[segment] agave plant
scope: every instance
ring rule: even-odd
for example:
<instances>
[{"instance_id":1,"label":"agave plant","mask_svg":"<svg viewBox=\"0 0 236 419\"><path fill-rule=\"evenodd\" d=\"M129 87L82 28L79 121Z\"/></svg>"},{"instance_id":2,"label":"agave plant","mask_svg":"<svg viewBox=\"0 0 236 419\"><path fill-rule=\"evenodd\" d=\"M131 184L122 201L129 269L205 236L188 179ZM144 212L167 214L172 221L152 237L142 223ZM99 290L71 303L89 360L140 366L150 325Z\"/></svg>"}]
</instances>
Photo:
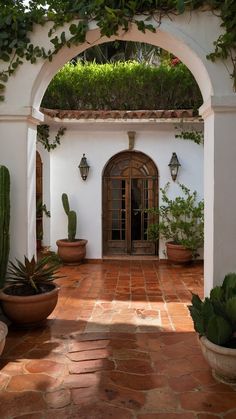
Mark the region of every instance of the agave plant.
<instances>
[{"instance_id":1,"label":"agave plant","mask_svg":"<svg viewBox=\"0 0 236 419\"><path fill-rule=\"evenodd\" d=\"M40 293L42 285L44 285L50 282L62 277L57 275L58 271L58 268L60 264L58 260L50 255L36 261L34 255L30 261L25 255L24 258L24 263L17 259L16 258L16 263L10 262L10 266L8 272L8 281L17 285L22 285L32 289L32 293Z\"/></svg>"},{"instance_id":2,"label":"agave plant","mask_svg":"<svg viewBox=\"0 0 236 419\"><path fill-rule=\"evenodd\" d=\"M231 347L235 347L236 339L236 273L230 273L225 276L222 286L217 286L212 289L210 293L210 297L206 297L203 302L195 293L192 297L192 305L188 307L194 323L195 331L199 333L200 336L206 336L208 340L221 346Z\"/></svg>"}]
</instances>

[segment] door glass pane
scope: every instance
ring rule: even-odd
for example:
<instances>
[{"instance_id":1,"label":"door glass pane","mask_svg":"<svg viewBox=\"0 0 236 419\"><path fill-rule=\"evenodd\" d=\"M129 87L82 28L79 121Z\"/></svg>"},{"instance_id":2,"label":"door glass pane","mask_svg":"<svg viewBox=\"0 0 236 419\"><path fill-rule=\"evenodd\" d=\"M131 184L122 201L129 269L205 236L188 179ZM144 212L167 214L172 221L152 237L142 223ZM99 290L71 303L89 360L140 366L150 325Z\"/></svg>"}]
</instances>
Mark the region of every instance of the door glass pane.
<instances>
[{"instance_id":1,"label":"door glass pane","mask_svg":"<svg viewBox=\"0 0 236 419\"><path fill-rule=\"evenodd\" d=\"M142 203L142 179L132 179L131 182L131 240L141 240L141 225Z\"/></svg>"},{"instance_id":2,"label":"door glass pane","mask_svg":"<svg viewBox=\"0 0 236 419\"><path fill-rule=\"evenodd\" d=\"M125 199L126 193L126 181L121 179L112 179L112 190L111 195L112 199L111 204L112 211L111 234L111 240L125 240L126 233L125 228L126 230L126 203Z\"/></svg>"}]
</instances>

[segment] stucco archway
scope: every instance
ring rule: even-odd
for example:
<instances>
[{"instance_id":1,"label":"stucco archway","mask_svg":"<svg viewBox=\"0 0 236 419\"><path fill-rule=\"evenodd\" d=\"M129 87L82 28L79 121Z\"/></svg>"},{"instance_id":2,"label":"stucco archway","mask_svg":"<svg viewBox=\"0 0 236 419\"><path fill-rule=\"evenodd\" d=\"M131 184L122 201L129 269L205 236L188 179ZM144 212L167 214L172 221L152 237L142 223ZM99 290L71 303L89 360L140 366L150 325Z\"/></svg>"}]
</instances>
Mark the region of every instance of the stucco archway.
<instances>
[{"instance_id":1,"label":"stucco archway","mask_svg":"<svg viewBox=\"0 0 236 419\"><path fill-rule=\"evenodd\" d=\"M201 112L205 120L205 202L206 206L205 217L205 281L207 294L213 283L221 282L223 274L236 269L236 261L234 247L236 236L236 228L232 228L236 211L236 199L232 194L234 187L234 176L233 171L236 151L233 137L236 130L236 101L227 69L223 62L212 63L206 59L206 54L212 50L213 43L220 33L219 18L209 12L196 12L190 15L186 13L180 16L175 16L171 21L164 16L161 23L152 22L157 28L156 33L147 32L143 34L132 26L128 32L109 39L99 38L99 31L96 26L96 22L91 22L86 43L70 49L64 48L60 51L51 63L39 62L34 65L25 63L8 83L5 102L0 105L1 127L2 134L0 142L1 162L9 167L12 178L12 209L11 236L15 238L11 242L11 256L21 257L23 252L29 256L35 252L35 158L36 126L43 117L38 110L42 96L52 77L67 60L90 46L115 39L139 41L159 46L177 55L189 68L198 82L204 101ZM51 47L47 36L49 24L42 27L37 27L33 35L39 44L47 48ZM69 28L63 28L66 32Z\"/></svg>"}]
</instances>

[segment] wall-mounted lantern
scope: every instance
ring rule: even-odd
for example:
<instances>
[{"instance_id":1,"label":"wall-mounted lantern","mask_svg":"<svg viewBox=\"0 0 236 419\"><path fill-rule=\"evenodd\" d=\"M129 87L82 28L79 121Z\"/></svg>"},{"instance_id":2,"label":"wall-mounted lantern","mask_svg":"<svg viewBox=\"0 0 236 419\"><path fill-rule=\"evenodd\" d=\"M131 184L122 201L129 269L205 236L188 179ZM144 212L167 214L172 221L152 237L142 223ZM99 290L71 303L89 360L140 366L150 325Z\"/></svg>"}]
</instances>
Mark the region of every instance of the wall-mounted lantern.
<instances>
[{"instance_id":1,"label":"wall-mounted lantern","mask_svg":"<svg viewBox=\"0 0 236 419\"><path fill-rule=\"evenodd\" d=\"M80 171L81 177L84 181L86 180L88 175L90 166L88 165L87 158L86 159L85 154L83 154L83 157L81 159L79 166L78 166Z\"/></svg>"},{"instance_id":2,"label":"wall-mounted lantern","mask_svg":"<svg viewBox=\"0 0 236 419\"><path fill-rule=\"evenodd\" d=\"M179 162L177 155L174 151L172 154L172 156L170 162L168 166L170 167L170 173L173 181L175 181L177 177L179 168L182 165Z\"/></svg>"}]
</instances>

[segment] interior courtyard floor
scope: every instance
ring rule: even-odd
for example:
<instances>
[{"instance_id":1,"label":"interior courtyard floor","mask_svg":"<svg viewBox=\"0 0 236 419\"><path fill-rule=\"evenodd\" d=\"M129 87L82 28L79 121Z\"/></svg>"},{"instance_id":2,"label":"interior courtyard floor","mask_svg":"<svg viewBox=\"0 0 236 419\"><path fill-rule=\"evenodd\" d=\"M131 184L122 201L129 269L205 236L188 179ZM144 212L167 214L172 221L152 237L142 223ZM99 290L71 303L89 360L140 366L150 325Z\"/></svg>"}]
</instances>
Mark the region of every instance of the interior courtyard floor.
<instances>
[{"instance_id":1,"label":"interior courtyard floor","mask_svg":"<svg viewBox=\"0 0 236 419\"><path fill-rule=\"evenodd\" d=\"M55 310L43 326L33 329L21 329L10 325L5 348L0 360L0 419L24 418L25 419L178 419L236 419L236 387L221 384L213 379L211 372L201 353L197 336L194 331L188 308L191 298L191 292L203 295L203 267L199 264L182 267L172 266L149 260L135 261L107 261L99 263L87 263L77 266L60 268L64 277L57 281L60 286L59 300Z\"/></svg>"}]
</instances>

